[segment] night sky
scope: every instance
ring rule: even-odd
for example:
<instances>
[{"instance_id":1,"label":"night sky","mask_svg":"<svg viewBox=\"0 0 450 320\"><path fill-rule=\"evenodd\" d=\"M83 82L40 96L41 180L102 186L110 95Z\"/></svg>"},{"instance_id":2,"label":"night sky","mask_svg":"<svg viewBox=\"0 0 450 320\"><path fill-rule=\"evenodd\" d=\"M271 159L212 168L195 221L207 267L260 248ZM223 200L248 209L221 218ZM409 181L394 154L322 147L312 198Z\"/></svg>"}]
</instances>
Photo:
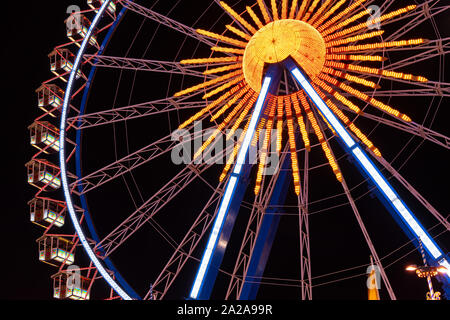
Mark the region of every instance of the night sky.
<instances>
[{"instance_id":1,"label":"night sky","mask_svg":"<svg viewBox=\"0 0 450 320\"><path fill-rule=\"evenodd\" d=\"M51 299L52 283L50 277L55 271L52 267L39 262L36 242L43 230L30 222L27 203L35 193L35 189L27 184L24 164L29 161L36 149L30 147L27 127L39 114L35 89L51 77L47 55L55 46L65 42L66 8L73 3L86 8L85 0L28 2L26 19L7 14L2 29L6 38L1 48L2 60L7 72L2 81L4 137L7 142L2 155L4 160L2 235L2 273L5 277L0 295L2 299ZM310 220L312 270L314 299L366 299L365 266L328 277L322 275L368 263L370 254L350 207L345 205L322 213L320 204L312 204ZM449 178L448 165L450 159L448 150L417 138L413 139L397 130L383 126L377 127L369 120L358 120L357 125L370 136L387 160L391 161L398 155L394 165L409 182L446 217L448 213ZM378 200L369 194L367 184L362 184L353 195L363 197L356 203L381 258L400 248L382 262L390 265L387 273L398 299L425 299L426 282L404 271L406 264L421 264L421 258L407 238ZM162 157L124 177L88 194L88 201L99 235L106 235L118 223L181 169L170 162L170 157ZM141 119L104 128L86 130L83 137L83 171L90 172L124 155L168 134L193 112ZM128 50L137 30L141 28L129 53L130 57L173 61L185 58L209 56L208 48L196 45L195 40L184 38L153 23L143 21L142 17L131 13L126 15L105 54L122 57ZM102 70L97 73L88 105L88 113L110 106L118 107L165 97L193 84L197 79L170 78L165 75ZM147 224L140 232L112 255L113 261L131 285L142 294L172 254L171 245ZM292 207L286 216L282 216L265 277L276 278L298 279L298 220ZM187 228L209 197L210 189L198 181L160 212L154 220L177 242L181 240ZM325 166L311 176L311 200L318 199L342 192L329 167ZM392 98L389 103L421 124L428 110L437 111L436 100L429 110L430 98ZM183 1L169 15L190 26L208 6L209 1ZM222 267L227 273L233 270L233 256L239 251L239 236L244 230L249 211L243 209L236 222L236 229ZM185 298L192 283L197 263L189 260L168 298ZM298 286L278 286L264 284L257 298L282 299L298 299ZM332 144L348 183L353 187L363 181L361 176L334 140ZM194 27L208 29L219 20L213 30L220 33L228 20L214 4ZM395 182L392 183L427 229L435 226L436 220ZM437 79L439 61L432 60L426 63L408 66L403 71ZM436 131L448 135L448 98L443 100L432 127ZM444 250L450 246L449 235L441 225L430 231L431 235L441 234L437 240ZM409 34L405 38L425 37L436 38L429 24ZM442 39L449 36L450 24L441 17L436 20ZM205 174L205 179L215 185L222 166L215 166ZM156 11L166 14L176 1L164 0L154 6ZM101 298L106 288L101 280L94 285L93 298ZM310 158L313 164L323 163L325 159L317 148ZM217 286L228 286L228 277L222 272L217 280ZM78 262L86 262L81 247L77 252ZM287 201L290 206L294 201L291 184ZM229 0L239 11L244 9L244 4ZM329 201L328 206L342 203L343 197ZM63 231L73 232L68 219ZM353 277L347 280L321 285L344 277ZM385 288L381 290L381 299L388 299ZM56 198L62 199L62 192L51 193ZM393 25L386 29L387 34L399 26ZM193 255L199 259L202 250L196 250ZM445 82L449 82L450 69L445 76ZM214 293L213 298L223 298L220 293ZM398 1L400 6L410 2ZM198 248L204 248L204 240ZM398 55L390 57L395 61Z\"/></svg>"}]
</instances>

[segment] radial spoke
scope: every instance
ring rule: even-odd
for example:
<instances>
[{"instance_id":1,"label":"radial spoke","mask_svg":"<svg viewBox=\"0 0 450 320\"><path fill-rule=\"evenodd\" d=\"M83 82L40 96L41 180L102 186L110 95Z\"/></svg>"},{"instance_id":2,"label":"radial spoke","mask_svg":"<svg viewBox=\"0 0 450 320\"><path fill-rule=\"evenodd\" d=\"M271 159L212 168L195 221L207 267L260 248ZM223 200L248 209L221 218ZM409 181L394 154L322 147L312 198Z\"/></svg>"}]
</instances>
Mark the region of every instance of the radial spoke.
<instances>
[{"instance_id":1,"label":"radial spoke","mask_svg":"<svg viewBox=\"0 0 450 320\"><path fill-rule=\"evenodd\" d=\"M173 135L169 134L159 140L148 145L141 149L118 160L96 171L81 178L70 185L74 193L78 195L84 194L97 188L104 184L113 180L141 166L146 163L167 153L170 152L179 145L179 141L173 139ZM195 133L191 136L191 140L193 140L201 137L208 129L204 129L203 131Z\"/></svg>"},{"instance_id":2,"label":"radial spoke","mask_svg":"<svg viewBox=\"0 0 450 320\"><path fill-rule=\"evenodd\" d=\"M422 96L429 97L450 97L450 84L443 84L436 82L434 88L416 89L380 90L374 92L362 91L364 94L375 97L402 97L406 96L413 97L418 97ZM345 97L352 97L353 95L349 93L343 93L342 95Z\"/></svg>"},{"instance_id":3,"label":"radial spoke","mask_svg":"<svg viewBox=\"0 0 450 320\"><path fill-rule=\"evenodd\" d=\"M205 75L203 72L195 70L192 66L187 65L177 62L153 60L129 58L99 55L86 55L84 56L89 64L95 67L100 67L116 69L121 69L139 71L153 72L185 75L199 77L209 79L217 78L217 75ZM196 65L193 67L198 68L203 66L205 67L208 65Z\"/></svg>"},{"instance_id":4,"label":"radial spoke","mask_svg":"<svg viewBox=\"0 0 450 320\"><path fill-rule=\"evenodd\" d=\"M74 122L74 128L78 130L110 124L160 114L189 109L205 108L205 101L185 102L180 99L170 97L170 98L142 103L134 105L111 109L103 111L73 117L68 119L69 124L70 123Z\"/></svg>"},{"instance_id":5,"label":"radial spoke","mask_svg":"<svg viewBox=\"0 0 450 320\"><path fill-rule=\"evenodd\" d=\"M156 12L148 8L142 6L138 4L133 1L124 0L120 0L121 4L126 7L130 10L143 16L158 23L175 30L183 34L193 38L211 47L216 44L208 38L197 33L194 28L185 25L162 14Z\"/></svg>"},{"instance_id":6,"label":"radial spoke","mask_svg":"<svg viewBox=\"0 0 450 320\"><path fill-rule=\"evenodd\" d=\"M408 17L408 21L401 27L396 31L387 37L384 41L389 41L401 38L408 32L417 28L423 23L430 20L435 16L444 12L449 9L450 9L450 5L441 6L437 6L440 0L431 0L423 3L417 6L416 10L409 14L406 14L390 21L390 22L402 20Z\"/></svg>"},{"instance_id":7,"label":"radial spoke","mask_svg":"<svg viewBox=\"0 0 450 320\"><path fill-rule=\"evenodd\" d=\"M97 245L102 247L105 252L104 257L107 257L118 248L131 236L136 232L167 204L171 201L183 190L199 177L205 171L209 168L214 165L214 159L210 162L204 162L198 165L191 164L184 167L176 176L157 192L153 195L135 211L129 216ZM218 154L215 158L219 158L222 154Z\"/></svg>"},{"instance_id":8,"label":"radial spoke","mask_svg":"<svg viewBox=\"0 0 450 320\"><path fill-rule=\"evenodd\" d=\"M356 219L357 220L362 232L371 253L371 254L380 270L381 276L391 299L392 300L396 300L396 297L388 278L382 265L380 259L362 219L353 197L350 191L346 182L345 178L343 177L341 184L343 188L348 200ZM331 149L330 151L334 157L334 153ZM321 127L321 129L324 135L326 134Z\"/></svg>"},{"instance_id":9,"label":"radial spoke","mask_svg":"<svg viewBox=\"0 0 450 320\"><path fill-rule=\"evenodd\" d=\"M401 68L413 64L430 59L440 56L443 56L450 52L450 38L445 38L440 40L435 40L436 46L431 49L424 52L420 52L416 54L409 55L405 58L391 63L384 66L384 68L390 70L396 68Z\"/></svg>"},{"instance_id":10,"label":"radial spoke","mask_svg":"<svg viewBox=\"0 0 450 320\"><path fill-rule=\"evenodd\" d=\"M279 169L276 174L272 175L268 183L267 188L258 194L254 201L245 233L238 256L236 260L234 269L232 274L230 280L226 296L226 299L239 299L244 285L250 263L251 258L261 226L263 218L270 204L270 200L280 173ZM289 153L289 146L286 144L279 166L281 168Z\"/></svg>"},{"instance_id":11,"label":"radial spoke","mask_svg":"<svg viewBox=\"0 0 450 320\"><path fill-rule=\"evenodd\" d=\"M450 230L450 223L420 194L401 174L391 166L391 164L382 157L373 157L391 174L411 193L430 213L448 230Z\"/></svg>"},{"instance_id":12,"label":"radial spoke","mask_svg":"<svg viewBox=\"0 0 450 320\"><path fill-rule=\"evenodd\" d=\"M144 299L149 299L158 300L163 299L189 258L191 258L192 254L197 247L200 241L206 233L216 214L223 192L223 187L224 183L219 183L219 184L191 227L157 278L153 284L152 289L153 293L153 297L150 297L150 291L145 295Z\"/></svg>"},{"instance_id":13,"label":"radial spoke","mask_svg":"<svg viewBox=\"0 0 450 320\"><path fill-rule=\"evenodd\" d=\"M402 122L394 121L365 112L359 115L359 116L376 121L377 122L419 137L438 145L447 149L450 149L450 138L440 133L434 131L421 125L414 122ZM355 113L349 109L343 106L342 108L350 112Z\"/></svg>"}]
</instances>

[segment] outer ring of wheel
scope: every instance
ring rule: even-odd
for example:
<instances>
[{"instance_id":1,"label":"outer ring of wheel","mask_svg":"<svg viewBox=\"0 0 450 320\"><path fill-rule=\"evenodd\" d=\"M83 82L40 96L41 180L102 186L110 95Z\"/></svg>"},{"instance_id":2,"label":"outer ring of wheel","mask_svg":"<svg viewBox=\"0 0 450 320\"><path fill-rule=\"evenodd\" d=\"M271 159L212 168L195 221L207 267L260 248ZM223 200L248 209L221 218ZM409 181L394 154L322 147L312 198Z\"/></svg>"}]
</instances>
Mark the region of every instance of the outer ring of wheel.
<instances>
[{"instance_id":1,"label":"outer ring of wheel","mask_svg":"<svg viewBox=\"0 0 450 320\"><path fill-rule=\"evenodd\" d=\"M61 181L68 212L80 241L86 253L101 275L110 286L122 299L126 300L139 299L139 297L126 282L114 266L109 258L104 259L105 263L114 274L117 280L113 279L91 247L77 217L71 196L67 175L66 156L65 150L66 124L73 86L76 74L81 64L82 58L87 47L90 38L93 32L109 4L111 0L106 0L100 8L95 16L85 37L82 42L75 59L66 87L63 104L61 112L60 131L60 147L59 158L61 173ZM85 216L91 235L94 240L98 239L91 217L87 209L87 203L84 197L82 197L82 205L85 212ZM100 50L103 51L121 18L127 9L123 8L116 20L110 28L108 33L103 42ZM95 74L95 67L93 67L90 73L87 87L85 88L82 105L82 109L84 110L90 86L90 82ZM77 174L81 172L81 151L77 144L76 153L76 166ZM81 134L77 132L77 143L81 141Z\"/></svg>"}]
</instances>

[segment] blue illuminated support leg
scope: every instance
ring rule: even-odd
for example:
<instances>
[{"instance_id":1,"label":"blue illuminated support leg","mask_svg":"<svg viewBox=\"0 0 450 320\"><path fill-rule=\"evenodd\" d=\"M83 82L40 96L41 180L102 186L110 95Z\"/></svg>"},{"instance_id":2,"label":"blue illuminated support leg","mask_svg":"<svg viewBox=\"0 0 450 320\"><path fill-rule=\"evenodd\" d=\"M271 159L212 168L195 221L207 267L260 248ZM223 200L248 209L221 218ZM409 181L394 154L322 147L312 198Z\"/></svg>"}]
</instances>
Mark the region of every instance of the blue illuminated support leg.
<instances>
[{"instance_id":1,"label":"blue illuminated support leg","mask_svg":"<svg viewBox=\"0 0 450 320\"><path fill-rule=\"evenodd\" d=\"M280 219L280 215L271 214L276 212L276 206L285 202L287 192L291 181L292 175L290 171L291 165L291 158L286 156L280 168L280 172L270 199L268 208L264 214L254 247L251 255L247 273L246 273L239 300L255 300L260 286L260 281L258 281L263 275L272 246L278 227Z\"/></svg>"},{"instance_id":2,"label":"blue illuminated support leg","mask_svg":"<svg viewBox=\"0 0 450 320\"><path fill-rule=\"evenodd\" d=\"M267 97L269 93L273 93L278 88L280 76L280 65L271 65L268 70L263 80L262 87L250 120L249 126L238 154L235 165L225 188L224 194L222 199L204 252L189 296L192 299L204 300L209 298L230 236L239 207L248 182L243 180L243 175L248 174L249 166L247 162L250 145L256 131L256 129L267 103Z\"/></svg>"},{"instance_id":3,"label":"blue illuminated support leg","mask_svg":"<svg viewBox=\"0 0 450 320\"><path fill-rule=\"evenodd\" d=\"M311 84L303 72L290 58L285 63L285 65L317 108L327 120L343 143L344 147L374 184L381 194L385 204L397 215L398 219L394 219L403 227L410 231L415 239L420 239L427 253L433 262L447 268L447 273L441 277L443 283L443 287L446 292L446 296L450 296L450 291L449 287L450 281L450 266L448 257L436 243L420 223L411 211L401 199L397 193L378 169L363 149L353 138L326 104L320 97Z\"/></svg>"}]
</instances>

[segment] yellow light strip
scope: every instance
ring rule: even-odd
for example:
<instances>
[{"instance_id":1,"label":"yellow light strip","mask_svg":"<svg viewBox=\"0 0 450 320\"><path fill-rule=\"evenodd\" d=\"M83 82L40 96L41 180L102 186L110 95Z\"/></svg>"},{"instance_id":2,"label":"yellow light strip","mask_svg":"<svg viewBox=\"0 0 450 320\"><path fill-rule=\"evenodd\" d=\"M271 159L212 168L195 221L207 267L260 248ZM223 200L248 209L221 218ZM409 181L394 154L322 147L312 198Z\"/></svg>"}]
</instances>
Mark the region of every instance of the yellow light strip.
<instances>
[{"instance_id":1,"label":"yellow light strip","mask_svg":"<svg viewBox=\"0 0 450 320\"><path fill-rule=\"evenodd\" d=\"M224 47L220 47L214 46L216 47L212 47L211 50L217 52L230 53L242 55L245 53L245 49L240 49Z\"/></svg>"},{"instance_id":2,"label":"yellow light strip","mask_svg":"<svg viewBox=\"0 0 450 320\"><path fill-rule=\"evenodd\" d=\"M288 0L283 0L282 3L281 18L283 19L287 19L288 4Z\"/></svg>"},{"instance_id":3,"label":"yellow light strip","mask_svg":"<svg viewBox=\"0 0 450 320\"><path fill-rule=\"evenodd\" d=\"M234 119L236 115L239 110L239 105L233 109L233 110L225 119L215 130L211 136L207 139L200 149L196 151L194 155L194 159L195 161L212 142L223 129Z\"/></svg>"},{"instance_id":4,"label":"yellow light strip","mask_svg":"<svg viewBox=\"0 0 450 320\"><path fill-rule=\"evenodd\" d=\"M300 91L298 94L301 102L306 113L308 117L310 123L316 135L328 161L338 181L342 182L342 174L339 168L335 159L332 154L326 141L316 120L314 115L311 110L304 94Z\"/></svg>"},{"instance_id":5,"label":"yellow light strip","mask_svg":"<svg viewBox=\"0 0 450 320\"><path fill-rule=\"evenodd\" d=\"M252 141L251 144L252 147L256 147L256 146L258 142L260 137L261 131L264 127L266 123L266 118L262 118L259 123Z\"/></svg>"},{"instance_id":6,"label":"yellow light strip","mask_svg":"<svg viewBox=\"0 0 450 320\"><path fill-rule=\"evenodd\" d=\"M273 127L275 114L276 110L276 99L272 97L269 101L270 111L267 123L266 129L266 133L263 144L262 151L258 167L257 176L254 190L255 194L259 193L261 187L262 177L266 163L268 150L270 143L271 139L271 135Z\"/></svg>"},{"instance_id":7,"label":"yellow light strip","mask_svg":"<svg viewBox=\"0 0 450 320\"><path fill-rule=\"evenodd\" d=\"M357 51L370 50L383 48L398 47L412 45L417 45L425 43L427 41L424 39L413 39L409 40L406 40L386 42L375 43L362 45L357 45L338 47L331 48L328 50L332 53L337 53Z\"/></svg>"},{"instance_id":8,"label":"yellow light strip","mask_svg":"<svg viewBox=\"0 0 450 320\"><path fill-rule=\"evenodd\" d=\"M335 115L337 115L345 125L347 125L352 132L371 150L372 150L374 154L380 157L381 157L381 153L378 148L376 148L373 144L367 137L367 136L362 133L359 128L357 128L331 100L326 98L325 94L318 88L316 88L317 91L327 105L328 105Z\"/></svg>"},{"instance_id":9,"label":"yellow light strip","mask_svg":"<svg viewBox=\"0 0 450 320\"><path fill-rule=\"evenodd\" d=\"M302 21L307 21L311 16L317 5L319 1L320 0L314 0L313 2L306 13L304 17L302 17Z\"/></svg>"},{"instance_id":10,"label":"yellow light strip","mask_svg":"<svg viewBox=\"0 0 450 320\"><path fill-rule=\"evenodd\" d=\"M355 36L333 41L327 42L326 45L327 48L349 43L364 40L370 38L376 37L381 35L384 33L384 29L379 31L375 31L373 32Z\"/></svg>"},{"instance_id":11,"label":"yellow light strip","mask_svg":"<svg viewBox=\"0 0 450 320\"><path fill-rule=\"evenodd\" d=\"M290 96L286 96L284 100L285 104L286 115L287 121L290 150L292 171L294 183L295 192L298 196L300 193L300 176L297 155L297 150L294 131L293 118L291 106L291 101Z\"/></svg>"},{"instance_id":12,"label":"yellow light strip","mask_svg":"<svg viewBox=\"0 0 450 320\"><path fill-rule=\"evenodd\" d=\"M202 97L202 99L207 99L215 95L220 92L221 92L238 83L239 82L244 81L245 79L244 75L240 75L242 76L239 76L234 79L224 83L224 84L213 90L209 92Z\"/></svg>"},{"instance_id":13,"label":"yellow light strip","mask_svg":"<svg viewBox=\"0 0 450 320\"><path fill-rule=\"evenodd\" d=\"M320 19L316 21L313 25L313 27L317 29L321 24L344 4L347 0L341 0L329 10L322 16L321 15Z\"/></svg>"},{"instance_id":14,"label":"yellow light strip","mask_svg":"<svg viewBox=\"0 0 450 320\"><path fill-rule=\"evenodd\" d=\"M302 18L308 4L309 4L310 0L303 0L299 10L296 17L297 20L301 20L301 18Z\"/></svg>"},{"instance_id":15,"label":"yellow light strip","mask_svg":"<svg viewBox=\"0 0 450 320\"><path fill-rule=\"evenodd\" d=\"M332 33L337 30L342 29L342 28L363 17L370 14L370 10L367 9L367 10L362 11L357 14L352 16L349 18L338 24L334 25L328 29L325 30L321 32L321 33L325 40L328 40L328 37L324 37Z\"/></svg>"},{"instance_id":16,"label":"yellow light strip","mask_svg":"<svg viewBox=\"0 0 450 320\"><path fill-rule=\"evenodd\" d=\"M271 21L270 17L269 16L267 9L263 0L257 0L258 4L258 5L263 16L266 24L270 23Z\"/></svg>"},{"instance_id":17,"label":"yellow light strip","mask_svg":"<svg viewBox=\"0 0 450 320\"><path fill-rule=\"evenodd\" d=\"M236 144L233 149L231 156L229 157L220 177L219 178L220 182L224 182L223 181L226 177L232 165L233 165L239 151L241 145L244 139L250 123L251 117L247 122L247 123Z\"/></svg>"},{"instance_id":18,"label":"yellow light strip","mask_svg":"<svg viewBox=\"0 0 450 320\"><path fill-rule=\"evenodd\" d=\"M248 41L251 39L251 38L252 37L247 34L236 28L231 25L226 25L226 28L230 31L242 38Z\"/></svg>"},{"instance_id":19,"label":"yellow light strip","mask_svg":"<svg viewBox=\"0 0 450 320\"><path fill-rule=\"evenodd\" d=\"M298 0L293 0L292 3L289 15L289 19L294 19L295 15L295 12L297 8Z\"/></svg>"},{"instance_id":20,"label":"yellow light strip","mask_svg":"<svg viewBox=\"0 0 450 320\"><path fill-rule=\"evenodd\" d=\"M296 93L295 93L291 95L292 104L293 104L296 115L302 136L303 141L306 149L307 151L311 151L311 147L309 138L308 134L301 110L300 105L300 101L299 101Z\"/></svg>"},{"instance_id":21,"label":"yellow light strip","mask_svg":"<svg viewBox=\"0 0 450 320\"><path fill-rule=\"evenodd\" d=\"M275 21L279 20L278 12L277 7L276 0L271 0L271 5L273 20Z\"/></svg>"},{"instance_id":22,"label":"yellow light strip","mask_svg":"<svg viewBox=\"0 0 450 320\"><path fill-rule=\"evenodd\" d=\"M359 55L352 55L332 54L327 54L326 56L326 60L341 60L362 61L380 62L388 60L387 59L387 58L380 56Z\"/></svg>"},{"instance_id":23,"label":"yellow light strip","mask_svg":"<svg viewBox=\"0 0 450 320\"><path fill-rule=\"evenodd\" d=\"M335 0L326 0L319 8L317 12L314 14L310 20L308 20L308 23L312 25L313 23L322 13L330 4L330 3Z\"/></svg>"},{"instance_id":24,"label":"yellow light strip","mask_svg":"<svg viewBox=\"0 0 450 320\"><path fill-rule=\"evenodd\" d=\"M215 114L214 114L210 120L211 122L215 120L220 116L227 110L239 99L246 93L250 90L250 86L248 85L246 85L246 86L238 91L236 95L232 98Z\"/></svg>"},{"instance_id":25,"label":"yellow light strip","mask_svg":"<svg viewBox=\"0 0 450 320\"><path fill-rule=\"evenodd\" d=\"M368 21L349 28L343 30L328 36L324 40L327 41L341 37L347 34L355 32L359 30L367 27L367 28L374 24L382 22L393 18L397 16L415 9L418 6L414 5L411 5L406 7L389 13ZM330 33L328 31L325 35Z\"/></svg>"},{"instance_id":26,"label":"yellow light strip","mask_svg":"<svg viewBox=\"0 0 450 320\"><path fill-rule=\"evenodd\" d=\"M261 21L251 7L247 6L246 9L249 14L250 15L252 19L258 27L259 28L263 28L264 25L263 25Z\"/></svg>"},{"instance_id":27,"label":"yellow light strip","mask_svg":"<svg viewBox=\"0 0 450 320\"><path fill-rule=\"evenodd\" d=\"M246 105L244 109L239 116L237 120L236 120L228 134L227 133L226 139L228 139L232 136L233 136L235 132L239 127L244 119L246 117L257 100L258 94L253 91L251 96L249 100L247 102L246 100ZM241 106L241 103L237 104ZM244 102L242 105L245 104Z\"/></svg>"},{"instance_id":28,"label":"yellow light strip","mask_svg":"<svg viewBox=\"0 0 450 320\"><path fill-rule=\"evenodd\" d=\"M241 83L236 86L227 92L219 98L198 112L193 116L180 125L179 128L180 129L184 128L201 117L203 115L213 109L231 96L235 94L239 90L243 88L244 84L245 83Z\"/></svg>"},{"instance_id":29,"label":"yellow light strip","mask_svg":"<svg viewBox=\"0 0 450 320\"><path fill-rule=\"evenodd\" d=\"M381 87L375 83L356 76L350 75L341 71L326 67L325 66L322 70L323 73L325 73L345 79L359 84L369 87L373 89L378 89Z\"/></svg>"},{"instance_id":30,"label":"yellow light strip","mask_svg":"<svg viewBox=\"0 0 450 320\"><path fill-rule=\"evenodd\" d=\"M341 102L347 106L353 111L358 114L362 113L361 112L360 108L358 107L349 100L343 96L326 83L322 81L318 78L316 78L312 81L315 83L326 91L334 96L337 100Z\"/></svg>"},{"instance_id":31,"label":"yellow light strip","mask_svg":"<svg viewBox=\"0 0 450 320\"><path fill-rule=\"evenodd\" d=\"M368 0L359 0L357 1L345 9L324 24L319 26L317 30L320 32L326 29L331 25L338 21L343 17L350 13L351 12L355 9L360 7L361 4Z\"/></svg>"},{"instance_id":32,"label":"yellow light strip","mask_svg":"<svg viewBox=\"0 0 450 320\"><path fill-rule=\"evenodd\" d=\"M174 96L177 97L196 91L216 84L242 74L242 70L238 70L230 73L220 77L210 80L181 91L175 94Z\"/></svg>"},{"instance_id":33,"label":"yellow light strip","mask_svg":"<svg viewBox=\"0 0 450 320\"><path fill-rule=\"evenodd\" d=\"M428 80L427 78L420 76L415 76L410 74L406 74L399 72L392 71L355 65L332 61L326 61L325 65L329 67L341 69L354 71L367 74L381 75L390 78L400 79L414 81L423 82L427 82Z\"/></svg>"},{"instance_id":34,"label":"yellow light strip","mask_svg":"<svg viewBox=\"0 0 450 320\"><path fill-rule=\"evenodd\" d=\"M220 41L226 43L239 47L244 48L246 47L247 43L236 39L224 36L208 31L200 29L195 30L200 34L205 36L209 38L215 39Z\"/></svg>"},{"instance_id":35,"label":"yellow light strip","mask_svg":"<svg viewBox=\"0 0 450 320\"><path fill-rule=\"evenodd\" d=\"M258 31L252 26L235 11L227 4L225 2L221 1L220 0L220 4L224 9L226 11L238 22L242 25L249 31L253 34L254 34Z\"/></svg>"},{"instance_id":36,"label":"yellow light strip","mask_svg":"<svg viewBox=\"0 0 450 320\"><path fill-rule=\"evenodd\" d=\"M238 98L244 94L246 94L243 99L239 102L235 109L240 110L247 102L250 98L255 92L252 90L243 90L243 91L239 93L223 107L215 114L211 120L212 122L216 119L222 114L232 105L236 102ZM228 140L231 135L226 137ZM237 98L237 99L234 98L238 97Z\"/></svg>"},{"instance_id":37,"label":"yellow light strip","mask_svg":"<svg viewBox=\"0 0 450 320\"><path fill-rule=\"evenodd\" d=\"M179 62L182 64L199 64L218 63L238 62L243 60L243 56L232 56L234 57L229 57L209 58L190 59L186 59Z\"/></svg>"},{"instance_id":38,"label":"yellow light strip","mask_svg":"<svg viewBox=\"0 0 450 320\"><path fill-rule=\"evenodd\" d=\"M368 103L396 117L405 120L403 121L411 122L411 119L406 115L401 113L397 110L373 98L372 98L365 94L353 88L330 77L325 75L324 78L328 77L327 81L331 82L343 90Z\"/></svg>"},{"instance_id":39,"label":"yellow light strip","mask_svg":"<svg viewBox=\"0 0 450 320\"><path fill-rule=\"evenodd\" d=\"M203 72L204 75L208 75L225 72L225 71L229 71L241 68L242 67L242 63L236 63L238 64L226 65L228 66L219 67L207 70Z\"/></svg>"},{"instance_id":40,"label":"yellow light strip","mask_svg":"<svg viewBox=\"0 0 450 320\"><path fill-rule=\"evenodd\" d=\"M283 114L284 100L282 96L278 96L277 99L277 135L276 150L278 154L281 152L282 147L282 143L283 123Z\"/></svg>"}]
</instances>

